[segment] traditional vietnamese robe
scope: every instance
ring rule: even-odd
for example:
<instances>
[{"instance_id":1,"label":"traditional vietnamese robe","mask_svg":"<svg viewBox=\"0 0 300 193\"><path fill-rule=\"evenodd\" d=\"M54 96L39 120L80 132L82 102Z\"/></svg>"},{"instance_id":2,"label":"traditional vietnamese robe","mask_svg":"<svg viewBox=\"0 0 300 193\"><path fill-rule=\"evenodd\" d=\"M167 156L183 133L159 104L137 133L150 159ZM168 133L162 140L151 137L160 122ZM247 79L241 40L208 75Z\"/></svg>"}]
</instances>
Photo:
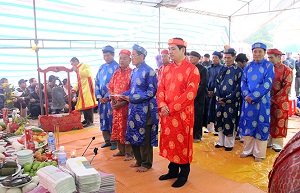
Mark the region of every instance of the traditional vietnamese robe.
<instances>
[{"instance_id":1,"label":"traditional vietnamese robe","mask_svg":"<svg viewBox=\"0 0 300 193\"><path fill-rule=\"evenodd\" d=\"M126 140L125 142L135 146L143 146L145 143L145 134L146 126L152 125L151 134L151 146L158 146L158 141L157 137L158 133L158 121L157 102L155 97L157 89L157 76L154 70L144 62L143 62L132 70L131 79L130 89L122 94L129 97L129 104L128 108L129 110L128 117L128 121L126 135ZM151 121L147 123L147 119L150 115Z\"/></svg>"},{"instance_id":2,"label":"traditional vietnamese robe","mask_svg":"<svg viewBox=\"0 0 300 193\"><path fill-rule=\"evenodd\" d=\"M286 137L287 133L288 123L289 101L289 97L288 95L290 91L292 83L292 73L291 69L287 66L282 64L277 64L279 65L274 65L275 75L274 82L272 86L271 93L271 119L270 134L273 138L282 137Z\"/></svg>"},{"instance_id":3,"label":"traditional vietnamese robe","mask_svg":"<svg viewBox=\"0 0 300 193\"><path fill-rule=\"evenodd\" d=\"M216 77L220 70L222 66L221 64L217 64L217 65L212 64L209 68L208 66L208 85L207 90L210 91L215 91L216 85ZM208 108L208 121L207 119L208 124L211 122L215 123L216 109L216 97L214 96L212 97L208 97L208 104L207 102Z\"/></svg>"},{"instance_id":4,"label":"traditional vietnamese robe","mask_svg":"<svg viewBox=\"0 0 300 193\"><path fill-rule=\"evenodd\" d=\"M93 108L97 106L97 102L95 98L95 92L94 85L92 77L92 73L89 65L87 64L79 63L77 66L78 70L77 75L77 82L72 89L72 90L79 91L77 102L75 108L77 110L84 110Z\"/></svg>"},{"instance_id":5,"label":"traditional vietnamese robe","mask_svg":"<svg viewBox=\"0 0 300 193\"><path fill-rule=\"evenodd\" d=\"M200 75L199 73L200 78L200 82L198 88L196 97L194 101L194 108L195 112L194 117L193 136L194 139L201 139L202 135L202 128L203 126L207 127L207 119L206 115L204 118L204 113L205 103L207 99L207 85L208 77L207 70L203 65L199 64L196 64L198 65L194 65L198 68Z\"/></svg>"},{"instance_id":6,"label":"traditional vietnamese robe","mask_svg":"<svg viewBox=\"0 0 300 193\"><path fill-rule=\"evenodd\" d=\"M163 75L158 88L157 97L159 110L164 106L168 106L170 115L166 116L160 115L161 132L160 133L160 155L166 158L171 162L179 164L186 164L191 163L193 152L193 136L194 114L194 100L196 96L200 79L199 71L196 66L184 59L180 64L171 63L164 68Z\"/></svg>"},{"instance_id":7,"label":"traditional vietnamese robe","mask_svg":"<svg viewBox=\"0 0 300 193\"><path fill-rule=\"evenodd\" d=\"M224 106L217 102L216 108L216 112L215 131L218 132L223 132L224 135L232 137L236 129L236 120L238 116L238 109L240 100L241 80L243 70L235 64L231 64L233 65L229 67L228 66L224 66L220 69L220 73L217 75L216 80L217 85L216 86L216 97L217 101L221 98L223 102L225 102Z\"/></svg>"},{"instance_id":8,"label":"traditional vietnamese robe","mask_svg":"<svg viewBox=\"0 0 300 193\"><path fill-rule=\"evenodd\" d=\"M119 140L121 144L125 144L125 136L127 127L128 111L128 105L126 105L117 110L112 110L113 117L112 124L112 128L111 139L112 141L117 140ZM110 94L121 94L126 91L129 90L130 86L130 75L132 71L132 69L128 67L125 69L118 69L114 74L109 83L108 88ZM118 97L115 97L115 100L118 100Z\"/></svg>"},{"instance_id":9,"label":"traditional vietnamese robe","mask_svg":"<svg viewBox=\"0 0 300 193\"><path fill-rule=\"evenodd\" d=\"M100 67L96 76L95 81L95 92L97 100L103 98L108 98L109 94L107 85L108 85L110 81L112 76L119 66L119 64L114 60L112 60L112 62L108 64L106 63L100 66ZM110 103L106 103L99 103L98 108L99 108L100 120L100 127L101 131L110 131L111 133L112 119L112 111Z\"/></svg>"},{"instance_id":10,"label":"traditional vietnamese robe","mask_svg":"<svg viewBox=\"0 0 300 193\"><path fill-rule=\"evenodd\" d=\"M158 79L159 82L160 80L162 75L163 69L168 65L164 65L164 64L160 66L157 73Z\"/></svg>"},{"instance_id":11,"label":"traditional vietnamese robe","mask_svg":"<svg viewBox=\"0 0 300 193\"><path fill-rule=\"evenodd\" d=\"M243 99L243 102L240 119L239 126L241 129L243 136L248 136L253 137L258 140L265 141L267 140L270 133L270 91L273 83L274 75L273 64L264 59L258 63L252 62L244 68L244 70L241 82L241 91ZM248 103L245 99L246 95L252 98L252 103Z\"/></svg>"}]
</instances>

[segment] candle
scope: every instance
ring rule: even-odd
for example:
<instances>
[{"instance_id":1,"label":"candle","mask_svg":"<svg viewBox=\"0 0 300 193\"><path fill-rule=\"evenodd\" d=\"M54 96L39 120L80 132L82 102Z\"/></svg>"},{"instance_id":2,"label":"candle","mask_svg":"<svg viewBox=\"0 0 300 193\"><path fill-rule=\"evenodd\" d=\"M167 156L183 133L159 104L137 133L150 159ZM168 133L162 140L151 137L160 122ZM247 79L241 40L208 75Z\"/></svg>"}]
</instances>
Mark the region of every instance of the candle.
<instances>
[{"instance_id":1,"label":"candle","mask_svg":"<svg viewBox=\"0 0 300 193\"><path fill-rule=\"evenodd\" d=\"M76 156L76 149L71 149L70 154L71 154L71 158L75 158Z\"/></svg>"}]
</instances>

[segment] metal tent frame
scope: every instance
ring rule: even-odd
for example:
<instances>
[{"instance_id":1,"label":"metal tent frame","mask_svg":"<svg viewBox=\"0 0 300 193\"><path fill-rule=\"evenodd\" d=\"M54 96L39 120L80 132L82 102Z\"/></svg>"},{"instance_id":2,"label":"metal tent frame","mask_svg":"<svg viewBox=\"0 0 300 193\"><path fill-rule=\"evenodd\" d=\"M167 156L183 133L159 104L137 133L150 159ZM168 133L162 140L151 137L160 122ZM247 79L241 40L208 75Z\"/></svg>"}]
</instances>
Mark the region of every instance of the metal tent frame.
<instances>
[{"instance_id":1,"label":"metal tent frame","mask_svg":"<svg viewBox=\"0 0 300 193\"><path fill-rule=\"evenodd\" d=\"M292 7L300 2L300 0L285 0L285 5L277 9L271 9L271 4L272 0L268 0L269 4L269 8L264 11L250 12L250 5L255 0L230 0L243 5L234 10L232 10L230 14L225 14L218 12L207 11L204 9L185 6L184 3L193 3L197 2L204 3L209 1L207 0L144 0L87 0L100 3L99 2L104 1L109 2L126 3L149 6L158 8L159 17L158 28L158 42L154 44L154 48L158 48L159 53L162 46L160 28L161 30L161 11L161 7L171 8L181 12L186 12L208 16L228 19L228 27L229 31L228 36L228 43L231 44L231 33L232 17L239 17L249 15L253 15L267 13L277 13L279 14L285 11L291 10L300 9L300 7ZM44 40L38 39L37 23L36 8L36 0L33 0L34 27L35 35L35 39L26 41L30 41L30 45L35 51L36 55L37 69L40 69L39 56L39 52L38 54L40 48L47 48L44 46L44 42L49 41L69 41L69 46L64 48L68 49L72 48L72 42L79 41L92 41L94 44L94 49L97 49L97 42L102 40ZM240 13L241 10L247 8L248 8L248 13ZM212 1L217 1L220 3L225 3L228 1L220 0L209 0ZM40 74L38 71L38 81L41 82ZM40 101L41 109L43 115L42 101ZM39 92L40 98L42 95L41 88ZM84 47L84 49L92 49L89 47ZM54 47L48 48L49 49L57 49ZM39 44L43 45L39 48ZM87 1L83 2L87 4ZM11 49L17 49L15 47ZM12 40L17 40L16 38ZM21 40L26 40L25 38ZM10 49L6 47L5 49ZM59 47L60 49L63 47Z\"/></svg>"}]
</instances>

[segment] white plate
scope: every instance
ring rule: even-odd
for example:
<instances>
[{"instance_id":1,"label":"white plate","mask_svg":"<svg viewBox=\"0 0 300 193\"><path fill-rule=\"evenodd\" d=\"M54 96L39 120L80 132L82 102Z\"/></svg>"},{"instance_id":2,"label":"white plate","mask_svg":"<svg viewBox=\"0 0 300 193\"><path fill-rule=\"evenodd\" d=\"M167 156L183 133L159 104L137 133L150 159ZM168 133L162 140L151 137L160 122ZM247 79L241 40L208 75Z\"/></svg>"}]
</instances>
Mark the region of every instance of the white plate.
<instances>
[{"instance_id":1,"label":"white plate","mask_svg":"<svg viewBox=\"0 0 300 193\"><path fill-rule=\"evenodd\" d=\"M15 173L13 174L12 175L12 176L16 176L21 170L21 165L17 164L18 167ZM7 177L9 176L0 176L0 180L2 180L6 178ZM1 183L1 185L2 185L2 184Z\"/></svg>"},{"instance_id":2,"label":"white plate","mask_svg":"<svg viewBox=\"0 0 300 193\"><path fill-rule=\"evenodd\" d=\"M3 183L0 183L1 186L5 188L9 188L7 189L12 188L20 188L24 186L25 186L33 181L33 178L30 178L32 179L28 182L17 186L5 186L1 184Z\"/></svg>"}]
</instances>

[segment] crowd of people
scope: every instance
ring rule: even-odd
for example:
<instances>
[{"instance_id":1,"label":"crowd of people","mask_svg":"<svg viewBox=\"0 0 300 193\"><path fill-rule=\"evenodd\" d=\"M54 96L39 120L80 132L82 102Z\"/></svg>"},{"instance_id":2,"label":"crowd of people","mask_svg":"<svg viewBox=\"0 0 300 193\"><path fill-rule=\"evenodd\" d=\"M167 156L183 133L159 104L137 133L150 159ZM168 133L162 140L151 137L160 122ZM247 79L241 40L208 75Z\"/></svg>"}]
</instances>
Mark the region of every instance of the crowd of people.
<instances>
[{"instance_id":1,"label":"crowd of people","mask_svg":"<svg viewBox=\"0 0 300 193\"><path fill-rule=\"evenodd\" d=\"M4 94L8 88L3 87L4 84L9 85L11 93L13 97L13 107L19 110L21 116L25 118L36 119L41 115L41 105L42 103L43 112L45 112L45 99L44 88L46 89L48 98L49 106L48 112L58 114L64 112L68 112L68 101L67 78L62 81L57 77L53 75L50 75L47 82L46 87L44 84L38 83L35 78L30 78L29 80L21 79L18 82L18 86L15 90L11 90L12 88L7 78L2 78L0 81L0 109L4 108L5 101L10 99L5 99ZM75 110L75 104L77 99L76 95L72 95L72 109ZM40 88L42 91L42 99L40 99ZM29 82L29 85L26 83Z\"/></svg>"},{"instance_id":2,"label":"crowd of people","mask_svg":"<svg viewBox=\"0 0 300 193\"><path fill-rule=\"evenodd\" d=\"M237 138L244 142L244 148L240 158L253 156L255 162L261 162L266 156L266 147L271 147L278 153L283 147L283 139L287 134L289 102L289 96L293 78L292 70L296 67L296 94L299 95L300 79L300 60L294 61L287 53L287 58L283 60L284 53L277 49L268 49L265 44L257 42L252 45L252 61L243 53L237 53L235 49L225 45L223 51L213 51L211 61L208 53L203 57L196 51L187 52L187 42L180 38L173 38L168 41L168 50L162 50L160 55L156 57L157 63L157 69L151 68L145 61L147 50L139 45L133 45L132 50L122 50L118 53L120 62L115 61L115 49L109 45L105 46L102 51L105 63L101 65L94 79L89 64L82 63L74 56L70 61L73 70L77 73L77 82L71 89L72 96L68 97L67 79L60 85L55 84L58 78L51 75L45 89L33 78L29 80L30 86L26 85L27 80L21 79L17 90L20 94L15 102L15 107L22 109L29 107L30 115L36 118L40 113L40 106L39 89L47 90L51 108L56 113L61 113L66 106L66 99L71 98L74 109L82 111L84 115L83 123L85 128L93 125L93 110L97 105L100 117L100 128L105 142L100 148L110 147L111 150L119 150L112 156L124 156L126 162L135 158L134 163L129 166L137 168L137 172L145 172L151 168L153 163L153 147L159 145L159 154L170 161L167 173L159 177L160 181L177 178L172 187L181 187L187 182L193 155L193 143L201 143L203 133L214 133L218 138L214 148L222 148L226 151L232 151ZM135 69L129 68L131 62Z\"/></svg>"}]
</instances>

